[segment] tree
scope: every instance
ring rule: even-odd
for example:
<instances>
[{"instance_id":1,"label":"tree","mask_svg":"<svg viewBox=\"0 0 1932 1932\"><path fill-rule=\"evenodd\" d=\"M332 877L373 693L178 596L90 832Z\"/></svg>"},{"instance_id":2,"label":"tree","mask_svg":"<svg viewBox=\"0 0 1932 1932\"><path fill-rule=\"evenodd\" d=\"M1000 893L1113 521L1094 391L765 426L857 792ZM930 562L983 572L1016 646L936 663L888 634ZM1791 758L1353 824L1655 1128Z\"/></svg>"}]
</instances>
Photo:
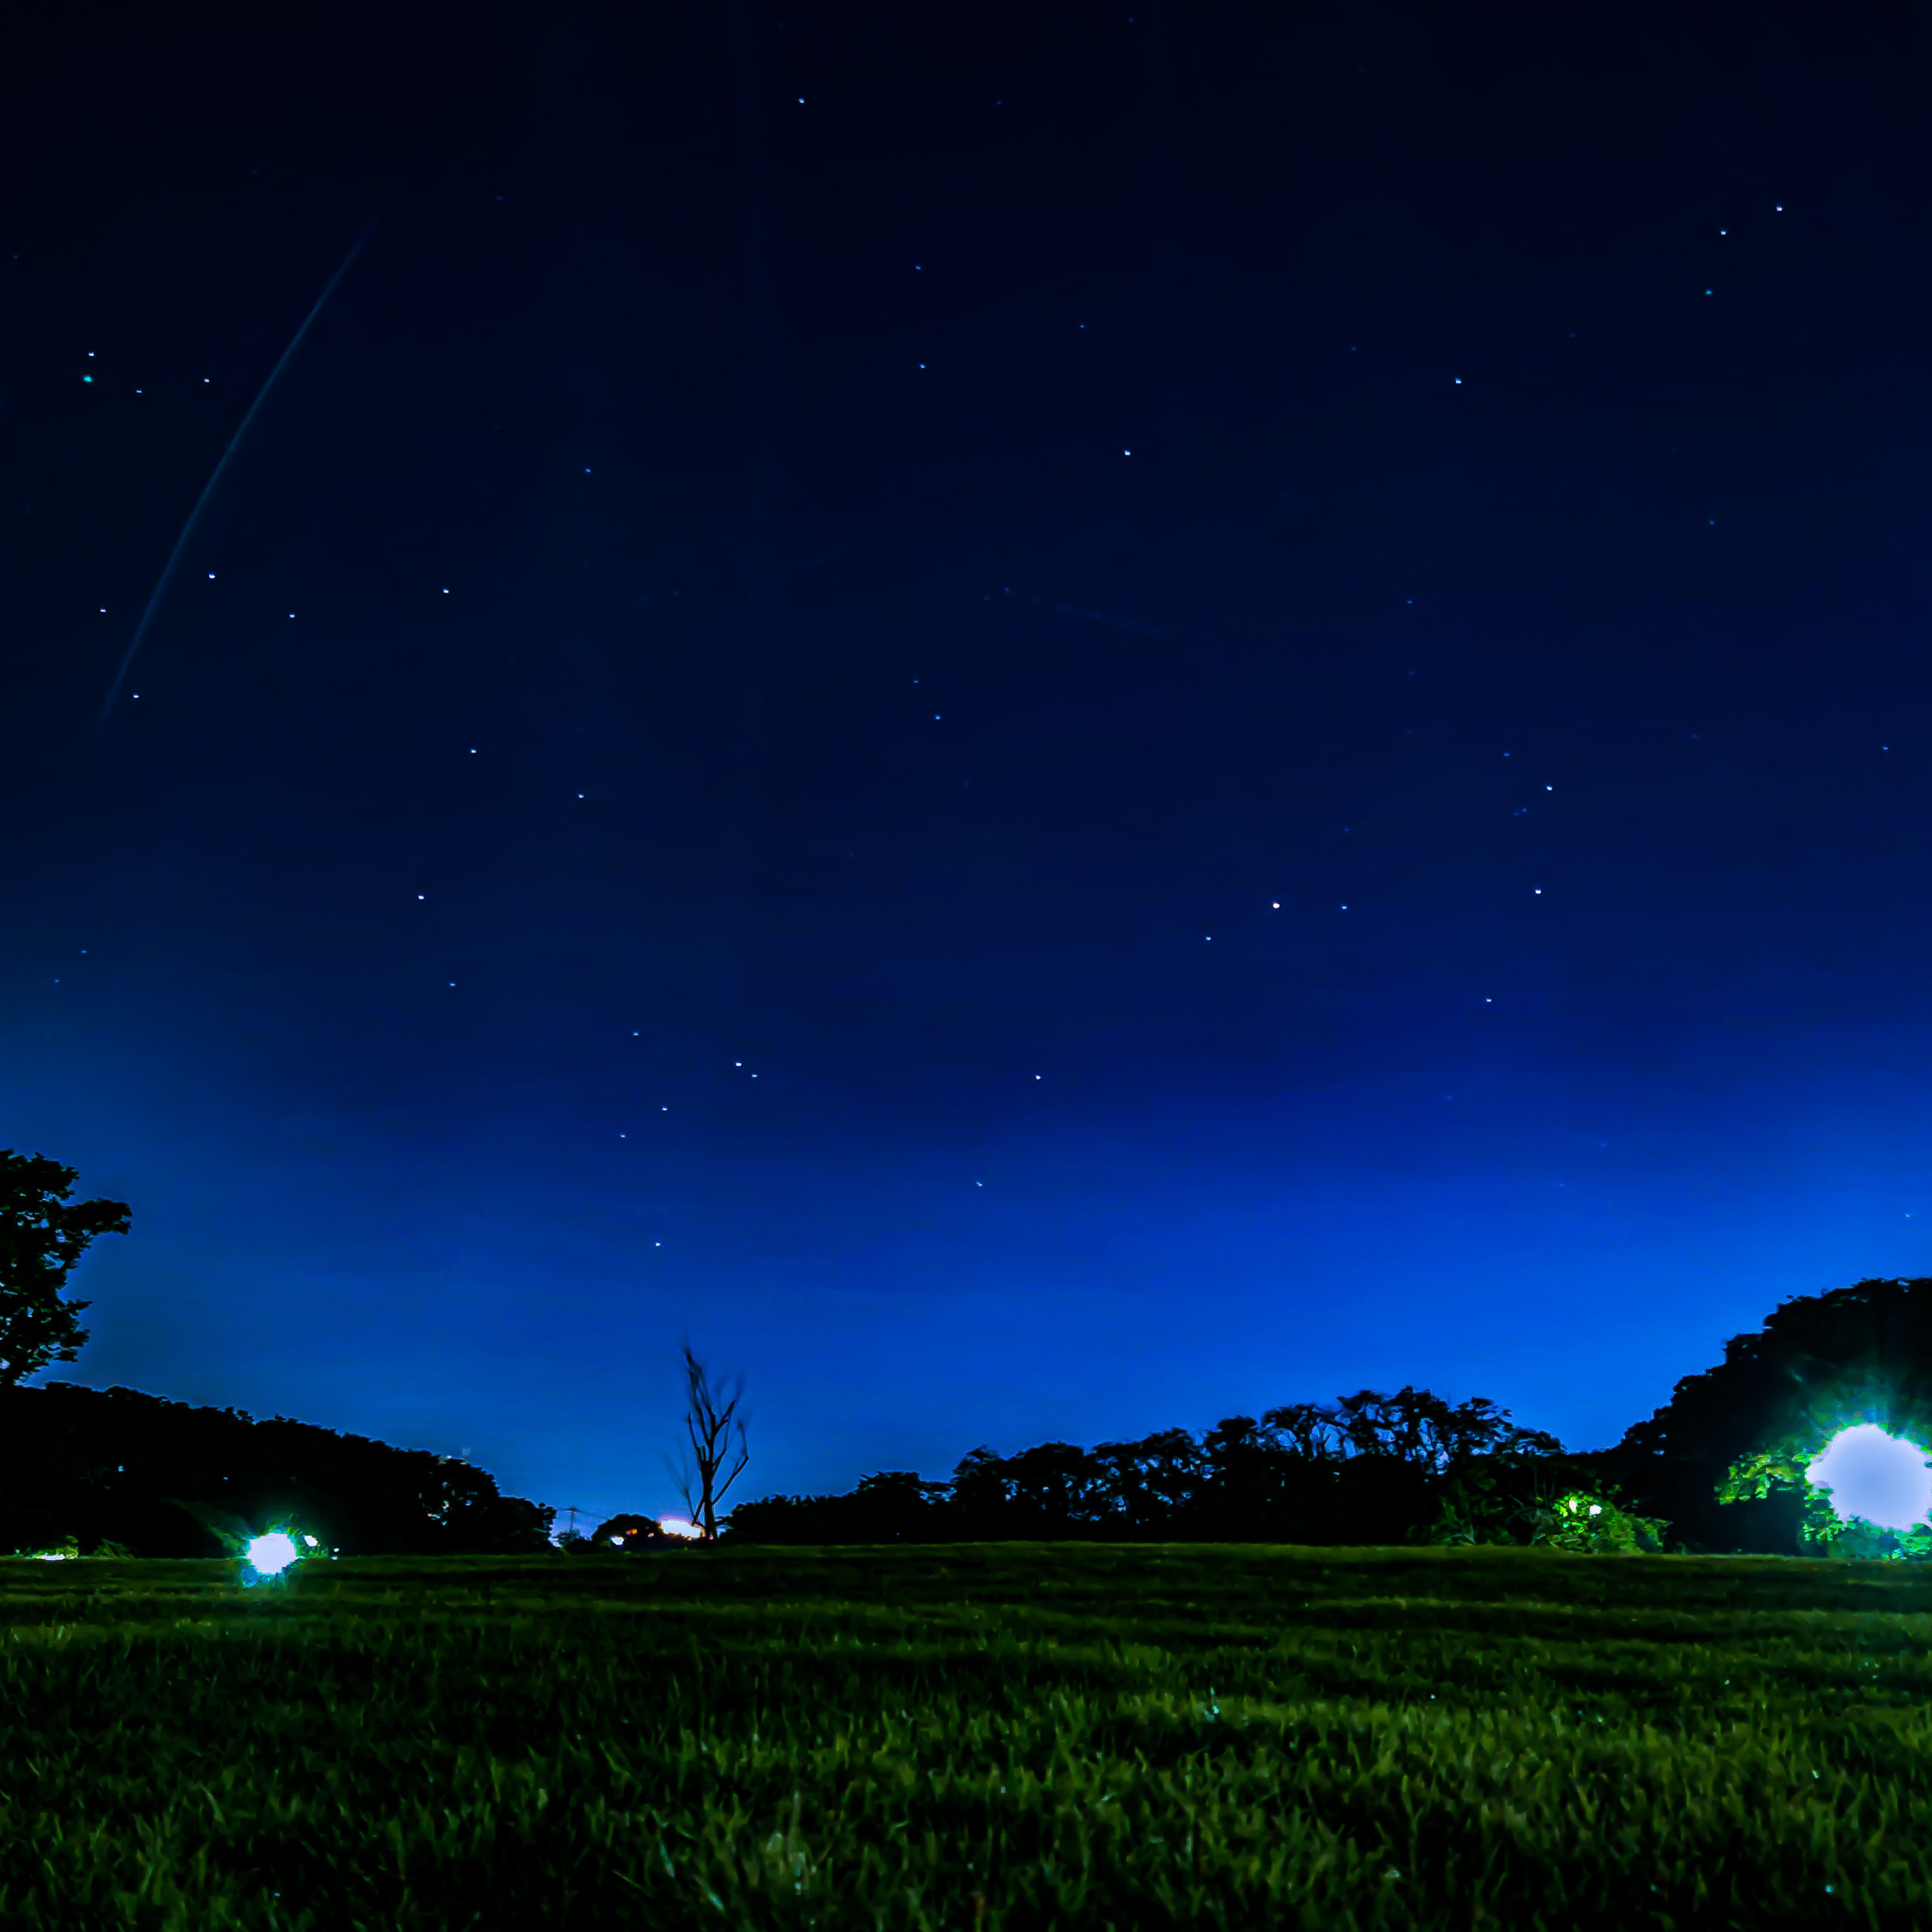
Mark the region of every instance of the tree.
<instances>
[{"instance_id":1,"label":"tree","mask_svg":"<svg viewBox=\"0 0 1932 1932\"><path fill-rule=\"evenodd\" d=\"M677 1472L681 1497L706 1543L717 1540L715 1507L748 1461L745 1422L738 1420L739 1460L720 1482L718 1475L729 1453L730 1429L743 1389L743 1377L729 1401L721 1409L709 1386L707 1372L687 1342L683 1346L689 1403L686 1421L687 1432L697 1464L694 1477L688 1470Z\"/></svg>"},{"instance_id":2,"label":"tree","mask_svg":"<svg viewBox=\"0 0 1932 1932\"><path fill-rule=\"evenodd\" d=\"M1007 1473L1004 1460L990 1446L982 1444L970 1451L955 1465L951 1485L952 1509L969 1540L998 1537L1012 1495L1012 1484Z\"/></svg>"},{"instance_id":3,"label":"tree","mask_svg":"<svg viewBox=\"0 0 1932 1932\"><path fill-rule=\"evenodd\" d=\"M1098 1494L1105 1499L1105 1515L1124 1534L1142 1535L1171 1534L1198 1504L1208 1478L1208 1466L1200 1446L1187 1431L1172 1427L1135 1441L1103 1442L1090 1453L1098 1472Z\"/></svg>"},{"instance_id":4,"label":"tree","mask_svg":"<svg viewBox=\"0 0 1932 1932\"><path fill-rule=\"evenodd\" d=\"M623 1512L600 1524L586 1540L595 1549L614 1549L631 1554L642 1549L664 1549L677 1546L680 1540L663 1530L654 1519L629 1512Z\"/></svg>"},{"instance_id":5,"label":"tree","mask_svg":"<svg viewBox=\"0 0 1932 1932\"><path fill-rule=\"evenodd\" d=\"M1337 1400L1338 1426L1352 1452L1361 1456L1386 1456L1432 1475L1443 1474L1478 1456L1558 1454L1561 1445L1546 1432L1521 1429L1511 1422L1509 1413L1486 1398L1474 1398L1456 1405L1431 1392L1406 1385L1393 1396L1366 1389Z\"/></svg>"},{"instance_id":6,"label":"tree","mask_svg":"<svg viewBox=\"0 0 1932 1932\"><path fill-rule=\"evenodd\" d=\"M922 1481L914 1471L884 1471L863 1475L851 1494L836 1500L846 1535L852 1540L864 1543L931 1540L941 1503L949 1491L949 1484Z\"/></svg>"},{"instance_id":7,"label":"tree","mask_svg":"<svg viewBox=\"0 0 1932 1932\"><path fill-rule=\"evenodd\" d=\"M1730 1337L1720 1364L1677 1382L1669 1402L1628 1431L1618 1447L1601 1459L1647 1506L1670 1510L1695 1549L1801 1550L1821 1540L1835 1521L1813 1494L1803 1472L1839 1430L1866 1422L1932 1447L1932 1278L1869 1278L1819 1295L1789 1297L1767 1316L1761 1329Z\"/></svg>"},{"instance_id":8,"label":"tree","mask_svg":"<svg viewBox=\"0 0 1932 1932\"><path fill-rule=\"evenodd\" d=\"M849 1524L841 1507L848 1498L823 1495L796 1496L779 1494L741 1502L730 1512L724 1522L725 1540L731 1544L761 1543L809 1546L835 1544L844 1540Z\"/></svg>"},{"instance_id":9,"label":"tree","mask_svg":"<svg viewBox=\"0 0 1932 1932\"><path fill-rule=\"evenodd\" d=\"M1091 1531L1112 1514L1105 1492L1103 1469L1085 1449L1061 1441L1039 1443L1003 1460L1002 1474L1008 1487L1008 1508L1012 1522L1006 1534L1019 1538L1067 1538Z\"/></svg>"},{"instance_id":10,"label":"tree","mask_svg":"<svg viewBox=\"0 0 1932 1932\"><path fill-rule=\"evenodd\" d=\"M53 1361L73 1361L88 1334L77 1318L90 1302L60 1299L69 1274L94 1238L104 1232L127 1233L131 1211L125 1203L105 1199L69 1203L78 1171L38 1154L29 1156L0 1149L0 1386L14 1386Z\"/></svg>"},{"instance_id":11,"label":"tree","mask_svg":"<svg viewBox=\"0 0 1932 1932\"><path fill-rule=\"evenodd\" d=\"M554 1510L499 1493L493 1477L469 1464L278 1417L260 1422L241 1411L196 1407L122 1387L97 1391L56 1381L43 1386L0 1388L0 1470L6 1473L6 1502L31 1501L56 1513L87 1548L109 1538L147 1556L219 1555L192 1505L218 1509L260 1531L291 1520L343 1555L539 1552L547 1550Z\"/></svg>"},{"instance_id":12,"label":"tree","mask_svg":"<svg viewBox=\"0 0 1932 1932\"><path fill-rule=\"evenodd\" d=\"M1272 1423L1241 1414L1222 1417L1201 1438L1201 1451L1207 1475L1198 1505L1199 1532L1218 1540L1321 1540L1315 1526L1325 1521L1325 1503L1339 1455L1318 1459L1306 1457L1284 1444Z\"/></svg>"}]
</instances>

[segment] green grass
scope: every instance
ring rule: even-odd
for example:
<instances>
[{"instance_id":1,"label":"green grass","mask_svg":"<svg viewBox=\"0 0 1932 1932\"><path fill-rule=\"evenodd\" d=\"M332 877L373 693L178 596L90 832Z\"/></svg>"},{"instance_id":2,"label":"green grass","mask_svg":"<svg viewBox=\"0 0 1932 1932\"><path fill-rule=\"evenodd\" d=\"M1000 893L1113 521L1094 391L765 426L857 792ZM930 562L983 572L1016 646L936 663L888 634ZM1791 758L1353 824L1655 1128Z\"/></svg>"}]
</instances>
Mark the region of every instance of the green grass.
<instances>
[{"instance_id":1,"label":"green grass","mask_svg":"<svg viewBox=\"0 0 1932 1932\"><path fill-rule=\"evenodd\" d=\"M377 1559L318 1564L249 1589L217 1563L0 1561L0 1926L436 1932L497 1927L1226 1928L1919 1927L1932 1923L1932 1566L1776 1559L1575 1557L1515 1550L1355 1551L1063 1545L685 1552L639 1558Z\"/></svg>"}]
</instances>

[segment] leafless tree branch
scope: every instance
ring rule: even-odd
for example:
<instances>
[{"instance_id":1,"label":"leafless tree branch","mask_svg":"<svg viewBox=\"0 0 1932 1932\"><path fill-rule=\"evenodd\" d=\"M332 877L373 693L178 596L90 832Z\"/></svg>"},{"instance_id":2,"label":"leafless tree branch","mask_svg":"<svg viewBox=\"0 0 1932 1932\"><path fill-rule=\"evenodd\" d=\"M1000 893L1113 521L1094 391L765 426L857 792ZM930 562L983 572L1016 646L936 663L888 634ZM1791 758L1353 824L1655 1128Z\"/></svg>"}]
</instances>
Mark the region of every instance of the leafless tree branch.
<instances>
[{"instance_id":1,"label":"leafless tree branch","mask_svg":"<svg viewBox=\"0 0 1932 1932\"><path fill-rule=\"evenodd\" d=\"M743 1389L742 1376L729 1401L721 1406L710 1386L708 1374L688 1342L683 1345L689 1406L685 1420L687 1434L697 1463L696 1472L681 1474L680 1492L693 1520L706 1542L716 1540L716 1506L749 1460L745 1421L736 1420L739 1451L735 1465L719 1481L719 1472L730 1454L731 1434Z\"/></svg>"}]
</instances>

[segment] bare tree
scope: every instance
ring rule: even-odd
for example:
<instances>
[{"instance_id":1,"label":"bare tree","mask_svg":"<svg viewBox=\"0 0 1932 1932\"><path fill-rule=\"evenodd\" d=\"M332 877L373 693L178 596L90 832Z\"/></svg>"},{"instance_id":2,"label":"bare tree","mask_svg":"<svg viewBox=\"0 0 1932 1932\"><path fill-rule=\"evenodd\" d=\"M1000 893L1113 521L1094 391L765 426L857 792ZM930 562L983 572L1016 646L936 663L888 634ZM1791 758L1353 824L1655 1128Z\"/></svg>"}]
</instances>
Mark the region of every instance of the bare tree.
<instances>
[{"instance_id":1,"label":"bare tree","mask_svg":"<svg viewBox=\"0 0 1932 1932\"><path fill-rule=\"evenodd\" d=\"M710 1387L707 1373L687 1342L683 1346L690 1407L686 1417L687 1432L697 1464L694 1477L688 1470L676 1472L681 1494L693 1522L700 1527L703 1541L716 1540L715 1509L729 1486L748 1463L745 1422L737 1421L738 1460L720 1481L718 1476L728 1454L731 1427L743 1389L742 1376L731 1400L721 1408Z\"/></svg>"}]
</instances>

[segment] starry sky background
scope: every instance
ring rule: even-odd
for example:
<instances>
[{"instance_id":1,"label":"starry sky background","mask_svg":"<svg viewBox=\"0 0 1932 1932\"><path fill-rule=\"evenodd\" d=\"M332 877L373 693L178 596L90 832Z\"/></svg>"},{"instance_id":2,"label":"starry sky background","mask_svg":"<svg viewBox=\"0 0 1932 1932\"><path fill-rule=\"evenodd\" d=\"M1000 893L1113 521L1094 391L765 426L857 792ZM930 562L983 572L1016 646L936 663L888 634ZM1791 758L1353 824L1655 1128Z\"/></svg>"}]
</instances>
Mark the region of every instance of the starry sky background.
<instances>
[{"instance_id":1,"label":"starry sky background","mask_svg":"<svg viewBox=\"0 0 1932 1932\"><path fill-rule=\"evenodd\" d=\"M476 7L39 8L0 83L1 1145L54 1155L134 1214L76 1272L94 1339L57 1377L313 1421L475 1460L512 1493L598 1512L674 1509L681 1337L746 1392L753 1460L735 1495L842 1489L881 1468L943 1478L973 1446L1116 1439L1370 1386L1487 1395L1579 1449L1608 1444L1787 1295L1931 1269L1927 841L1932 8L1657 1L1587 20L1537 8L1102 5ZM210 500L103 732L94 721L162 568L228 440L355 238L380 217Z\"/></svg>"}]
</instances>

